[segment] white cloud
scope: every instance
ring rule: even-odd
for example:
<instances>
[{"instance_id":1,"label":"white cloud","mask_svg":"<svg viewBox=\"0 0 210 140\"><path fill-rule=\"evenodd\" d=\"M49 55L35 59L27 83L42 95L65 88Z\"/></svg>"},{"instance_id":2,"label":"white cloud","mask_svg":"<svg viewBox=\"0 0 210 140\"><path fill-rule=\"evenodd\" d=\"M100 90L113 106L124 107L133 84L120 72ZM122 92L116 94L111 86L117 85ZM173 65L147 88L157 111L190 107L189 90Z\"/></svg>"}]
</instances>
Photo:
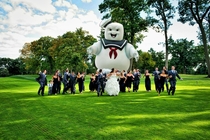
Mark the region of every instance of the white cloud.
<instances>
[{"instance_id":1,"label":"white cloud","mask_svg":"<svg viewBox=\"0 0 210 140\"><path fill-rule=\"evenodd\" d=\"M89 3L93 1L91 0L82 0L82 2L87 3Z\"/></svg>"},{"instance_id":2,"label":"white cloud","mask_svg":"<svg viewBox=\"0 0 210 140\"><path fill-rule=\"evenodd\" d=\"M54 6L52 4L51 0L10 0L13 6L16 7L20 4L27 6L29 8L35 9L41 11L41 12L54 13L56 10Z\"/></svg>"},{"instance_id":3,"label":"white cloud","mask_svg":"<svg viewBox=\"0 0 210 140\"><path fill-rule=\"evenodd\" d=\"M73 5L69 2L65 0L58 0L52 4L56 5L55 6L62 7L73 8L71 7L75 5Z\"/></svg>"},{"instance_id":4,"label":"white cloud","mask_svg":"<svg viewBox=\"0 0 210 140\"><path fill-rule=\"evenodd\" d=\"M8 16L8 20L7 22L10 26L23 25L37 25L41 24L45 22L47 22L53 19L53 15L50 14L38 15L33 14L33 13L30 9L27 11L21 7L20 6L18 7L14 10L10 12L9 12Z\"/></svg>"},{"instance_id":5,"label":"white cloud","mask_svg":"<svg viewBox=\"0 0 210 140\"><path fill-rule=\"evenodd\" d=\"M37 8L37 5L32 2L27 2L27 0L11 0L12 9L7 8L8 14L2 17L0 24L0 57L5 57L16 58L20 55L19 51L23 46L27 42L31 42L40 38L40 37L47 36L56 37L62 35L68 31L74 31L78 28L82 27L84 31L85 30L90 31L88 32L96 38L100 33L100 26L99 28L100 19L101 18L97 17L93 11L86 11L82 9L79 9L76 5L72 4L67 1L63 0L59 0L52 4L51 6L55 5L58 9L54 12L48 13L42 13L34 11L34 9L39 10L43 12L46 11L42 8ZM34 1L40 4L40 6L47 2L49 8L50 6L49 0L46 2ZM6 6L6 2L2 6ZM69 7L66 9L61 7ZM47 3L45 7L47 8ZM22 3L22 5L18 4Z\"/></svg>"},{"instance_id":6,"label":"white cloud","mask_svg":"<svg viewBox=\"0 0 210 140\"><path fill-rule=\"evenodd\" d=\"M0 2L0 7L1 7L7 12L11 11L13 9L12 6L8 5L10 4L5 4L2 2Z\"/></svg>"},{"instance_id":7,"label":"white cloud","mask_svg":"<svg viewBox=\"0 0 210 140\"><path fill-rule=\"evenodd\" d=\"M4 30L6 28L2 25L0 25L0 30Z\"/></svg>"},{"instance_id":8,"label":"white cloud","mask_svg":"<svg viewBox=\"0 0 210 140\"><path fill-rule=\"evenodd\" d=\"M51 4L51 0L10 0L12 4L6 4L9 2L5 1L0 2L0 6L5 8L2 8L9 13L6 15L0 16L0 57L5 57L16 58L20 55L19 51L23 46L27 42L31 42L40 38L40 37L47 36L56 37L65 33L69 31L74 31L78 28L82 27L84 31L85 30L90 31L88 32L96 38L100 33L100 29L99 24L101 20L93 11L86 11L83 9L79 9L76 5L71 3L66 0L58 0ZM169 28L169 35L172 34L174 39L182 38L186 38L189 40L196 40L197 33L196 32L197 28L179 23L174 22L174 25ZM165 49L162 45L158 45L159 42L164 42L164 35L161 33L157 33L153 30L149 28L149 32L144 34L147 36L141 44L139 44L139 48L144 51L146 51L151 48L157 51ZM36 10L42 11L37 13ZM25 6L21 6L21 4Z\"/></svg>"}]
</instances>

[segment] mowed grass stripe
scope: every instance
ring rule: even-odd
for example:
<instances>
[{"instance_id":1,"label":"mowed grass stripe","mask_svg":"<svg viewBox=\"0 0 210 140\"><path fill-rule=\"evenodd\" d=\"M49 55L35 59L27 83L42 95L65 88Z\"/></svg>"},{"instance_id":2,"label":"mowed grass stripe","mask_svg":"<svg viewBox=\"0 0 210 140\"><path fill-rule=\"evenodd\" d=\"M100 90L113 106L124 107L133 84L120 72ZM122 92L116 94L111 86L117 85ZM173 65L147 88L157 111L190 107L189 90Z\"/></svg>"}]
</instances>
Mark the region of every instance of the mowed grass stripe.
<instances>
[{"instance_id":1,"label":"mowed grass stripe","mask_svg":"<svg viewBox=\"0 0 210 140\"><path fill-rule=\"evenodd\" d=\"M145 92L144 79L141 79L140 88L140 92L121 93L117 96L109 96L105 94L101 97L97 97L95 93L88 91L89 77L86 77L86 84L85 82L86 91L80 95L77 90L76 95L66 94L68 95L47 96L47 86L45 89L45 97L37 96L37 91L39 86L35 79L36 75L21 75L4 78L0 78L0 98L1 102L0 107L0 139L86 139L94 139L98 140L103 139L130 139L134 140L145 139L154 139L159 140L166 139L168 140L173 139L190 139L207 140L210 136L210 107L209 103L210 91L210 79L206 78L202 75L182 75L183 81L177 81L177 90L174 96L168 96L166 92L161 93L161 96L158 96L154 89L153 79L151 77L152 85L152 92ZM49 75L48 80L52 77ZM76 86L78 91L78 86Z\"/></svg>"}]
</instances>

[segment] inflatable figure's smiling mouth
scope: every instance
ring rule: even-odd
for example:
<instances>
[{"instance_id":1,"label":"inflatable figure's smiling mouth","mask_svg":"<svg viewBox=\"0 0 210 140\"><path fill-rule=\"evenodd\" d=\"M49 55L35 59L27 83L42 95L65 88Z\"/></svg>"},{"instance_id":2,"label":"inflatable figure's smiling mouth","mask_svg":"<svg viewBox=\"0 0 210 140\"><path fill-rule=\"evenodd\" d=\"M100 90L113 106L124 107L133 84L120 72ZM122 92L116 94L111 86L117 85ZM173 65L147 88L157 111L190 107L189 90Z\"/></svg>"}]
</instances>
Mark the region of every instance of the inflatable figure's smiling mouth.
<instances>
[{"instance_id":1,"label":"inflatable figure's smiling mouth","mask_svg":"<svg viewBox=\"0 0 210 140\"><path fill-rule=\"evenodd\" d=\"M111 37L115 38L117 35L118 34L111 34Z\"/></svg>"}]
</instances>

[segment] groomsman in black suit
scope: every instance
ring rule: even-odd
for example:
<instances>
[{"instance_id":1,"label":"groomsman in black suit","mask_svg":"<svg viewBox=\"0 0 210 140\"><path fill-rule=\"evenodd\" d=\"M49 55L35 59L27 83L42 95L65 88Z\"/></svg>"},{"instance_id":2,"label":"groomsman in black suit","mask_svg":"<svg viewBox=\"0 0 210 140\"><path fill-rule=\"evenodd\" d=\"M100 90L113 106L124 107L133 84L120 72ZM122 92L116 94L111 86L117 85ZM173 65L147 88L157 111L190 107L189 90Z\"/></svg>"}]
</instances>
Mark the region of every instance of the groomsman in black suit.
<instances>
[{"instance_id":1,"label":"groomsman in black suit","mask_svg":"<svg viewBox=\"0 0 210 140\"><path fill-rule=\"evenodd\" d=\"M137 92L139 88L140 78L140 73L138 68L137 70L135 69L133 70L134 74L133 72L134 77L133 86L133 93L134 91Z\"/></svg>"},{"instance_id":2,"label":"groomsman in black suit","mask_svg":"<svg viewBox=\"0 0 210 140\"><path fill-rule=\"evenodd\" d=\"M157 67L156 66L155 70L152 75L154 76L154 80L155 86L156 91L158 91L159 78L160 70L159 72Z\"/></svg>"},{"instance_id":3,"label":"groomsman in black suit","mask_svg":"<svg viewBox=\"0 0 210 140\"><path fill-rule=\"evenodd\" d=\"M64 85L63 89L63 93L61 94L65 94L67 91L69 87L69 71L67 68L66 70L63 77L63 85Z\"/></svg>"},{"instance_id":4,"label":"groomsman in black suit","mask_svg":"<svg viewBox=\"0 0 210 140\"><path fill-rule=\"evenodd\" d=\"M44 96L44 89L46 84L47 86L47 82L46 75L47 71L45 69L42 74L41 72L39 75L38 81L40 85L38 92L38 94L39 96L41 91L41 95Z\"/></svg>"},{"instance_id":5,"label":"groomsman in black suit","mask_svg":"<svg viewBox=\"0 0 210 140\"><path fill-rule=\"evenodd\" d=\"M172 66L171 69L172 70L168 72L168 75L170 84L170 88L168 92L168 94L169 96L171 91L172 91L172 95L174 95L176 88L176 77L177 77L181 80L183 80L179 75L175 69L175 66Z\"/></svg>"},{"instance_id":6,"label":"groomsman in black suit","mask_svg":"<svg viewBox=\"0 0 210 140\"><path fill-rule=\"evenodd\" d=\"M100 96L101 94L101 97L104 90L104 77L102 71L102 69L99 70L99 71L97 85L98 83L97 95Z\"/></svg>"},{"instance_id":7,"label":"groomsman in black suit","mask_svg":"<svg viewBox=\"0 0 210 140\"><path fill-rule=\"evenodd\" d=\"M73 71L70 75L70 79L69 84L71 90L71 94L75 94L75 90L76 78L77 78L75 73Z\"/></svg>"}]
</instances>

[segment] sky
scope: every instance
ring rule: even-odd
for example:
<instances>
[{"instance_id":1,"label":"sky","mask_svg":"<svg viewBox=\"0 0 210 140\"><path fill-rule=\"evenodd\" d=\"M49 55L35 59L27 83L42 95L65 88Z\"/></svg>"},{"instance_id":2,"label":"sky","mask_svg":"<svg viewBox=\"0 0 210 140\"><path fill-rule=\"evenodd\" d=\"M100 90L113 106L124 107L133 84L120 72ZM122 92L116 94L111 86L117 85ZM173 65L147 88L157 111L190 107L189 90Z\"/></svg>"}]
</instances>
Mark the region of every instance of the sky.
<instances>
[{"instance_id":1,"label":"sky","mask_svg":"<svg viewBox=\"0 0 210 140\"><path fill-rule=\"evenodd\" d=\"M98 9L98 5L104 1L102 0L0 0L0 56L1 58L5 57L14 59L20 56L19 50L22 49L23 45L32 41L37 40L41 37L46 36L50 36L55 38L69 31L74 31L78 28L82 27L82 29L87 31L96 38L96 37L100 35L100 29L99 25L103 16ZM195 44L199 42L197 39L197 26L191 26L177 22L177 16L172 21L173 25L169 29L169 36L172 35L173 39L177 39L186 38L190 41L190 40L194 40ZM164 33L158 33L152 29L148 29L148 32L144 33L145 37L142 43L138 45L139 49L143 51L148 51L151 47L156 51L164 51L164 48L162 44L159 46L160 42L164 42Z\"/></svg>"}]
</instances>

